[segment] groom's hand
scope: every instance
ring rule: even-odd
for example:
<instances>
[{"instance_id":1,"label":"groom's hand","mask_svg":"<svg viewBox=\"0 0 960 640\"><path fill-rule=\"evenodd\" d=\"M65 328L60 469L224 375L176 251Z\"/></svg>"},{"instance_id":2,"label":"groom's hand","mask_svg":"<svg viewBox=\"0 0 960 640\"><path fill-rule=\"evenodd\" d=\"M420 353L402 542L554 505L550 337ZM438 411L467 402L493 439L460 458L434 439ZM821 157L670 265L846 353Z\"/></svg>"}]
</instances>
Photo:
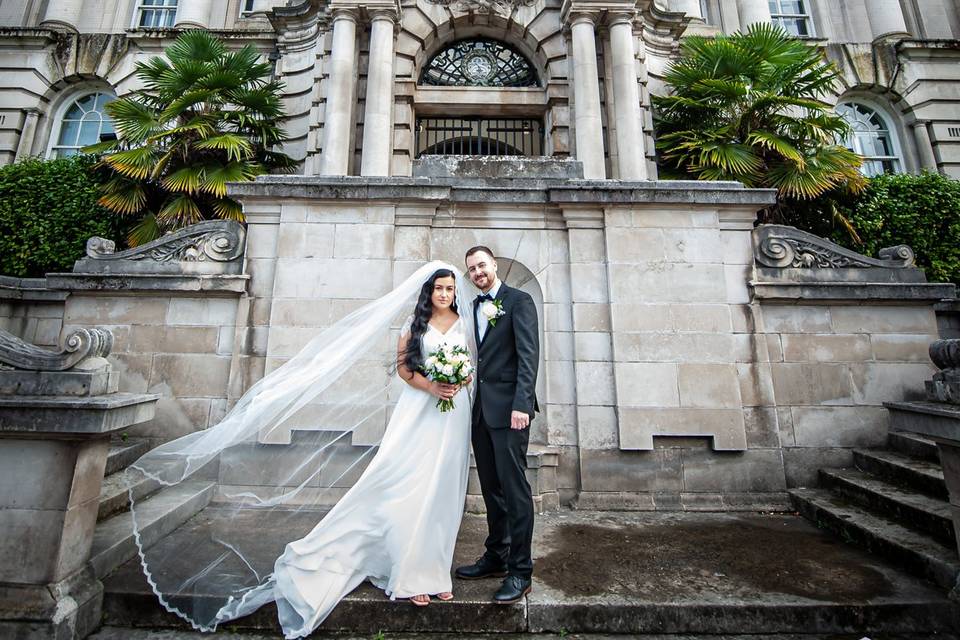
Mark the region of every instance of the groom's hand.
<instances>
[{"instance_id":1,"label":"groom's hand","mask_svg":"<svg viewBox=\"0 0 960 640\"><path fill-rule=\"evenodd\" d=\"M527 428L529 424L530 418L527 413L519 411L512 411L511 416L511 422L510 429L521 430Z\"/></svg>"}]
</instances>

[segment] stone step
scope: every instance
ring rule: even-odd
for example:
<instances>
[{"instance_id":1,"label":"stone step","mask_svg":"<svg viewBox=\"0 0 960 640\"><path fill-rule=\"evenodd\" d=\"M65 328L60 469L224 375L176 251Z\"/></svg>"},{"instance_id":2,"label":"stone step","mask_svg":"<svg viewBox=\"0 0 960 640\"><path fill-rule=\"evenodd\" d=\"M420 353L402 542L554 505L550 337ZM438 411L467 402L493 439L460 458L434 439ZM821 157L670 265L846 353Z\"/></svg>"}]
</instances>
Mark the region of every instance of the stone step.
<instances>
[{"instance_id":1,"label":"stone step","mask_svg":"<svg viewBox=\"0 0 960 640\"><path fill-rule=\"evenodd\" d=\"M942 469L939 465L928 461L916 459L893 451L869 449L854 449L853 454L855 466L859 469L876 475L901 486L909 487L937 498L948 500L948 495Z\"/></svg>"},{"instance_id":2,"label":"stone step","mask_svg":"<svg viewBox=\"0 0 960 640\"><path fill-rule=\"evenodd\" d=\"M129 506L129 489L133 491L134 499L138 500L143 498L158 489L160 485L155 481L148 479L140 472L129 469L125 469L105 477L101 485L100 499L98 513L98 521L102 521L113 515L127 510Z\"/></svg>"},{"instance_id":3,"label":"stone step","mask_svg":"<svg viewBox=\"0 0 960 640\"><path fill-rule=\"evenodd\" d=\"M946 545L952 545L956 542L950 506L948 502L906 489L855 469L820 469L820 487L829 489L856 504L880 513L884 516L908 525L912 528L931 535Z\"/></svg>"},{"instance_id":4,"label":"stone step","mask_svg":"<svg viewBox=\"0 0 960 640\"><path fill-rule=\"evenodd\" d=\"M125 469L150 449L149 443L146 439L129 438L125 440L115 440L111 442L104 474L107 476L116 473Z\"/></svg>"},{"instance_id":5,"label":"stone step","mask_svg":"<svg viewBox=\"0 0 960 640\"><path fill-rule=\"evenodd\" d=\"M949 547L931 538L846 501L826 490L820 489L795 489L788 491L794 506L800 513L820 527L831 531L843 539L890 560L918 576L925 578L948 590L955 588L960 574L960 561L955 547Z\"/></svg>"},{"instance_id":6,"label":"stone step","mask_svg":"<svg viewBox=\"0 0 960 640\"><path fill-rule=\"evenodd\" d=\"M931 462L936 464L940 464L939 452L935 442L916 434L904 431L891 431L888 435L888 443L891 449L910 457Z\"/></svg>"},{"instance_id":7,"label":"stone step","mask_svg":"<svg viewBox=\"0 0 960 640\"><path fill-rule=\"evenodd\" d=\"M864 640L864 633L846 634L725 634L721 635L709 634L684 635L680 637L653 632L642 636L647 640ZM104 626L97 630L88 640L210 640L211 636L202 632L153 629L138 629L127 627ZM532 633L516 634L471 634L468 640L517 640L545 639L556 640L559 634L553 633L536 634ZM402 633L389 635L389 640L463 640L464 636L459 633ZM276 640L276 634L260 633L236 633L217 631L216 640ZM370 634L317 634L310 635L311 640L370 640ZM930 633L883 634L882 640L931 640ZM575 640L617 640L607 634L577 634ZM940 633L935 636L936 640L960 640L960 635Z\"/></svg>"},{"instance_id":8,"label":"stone step","mask_svg":"<svg viewBox=\"0 0 960 640\"><path fill-rule=\"evenodd\" d=\"M208 481L194 481L163 489L137 504L136 515L140 528L141 544L148 547L181 525L205 507L211 500L215 483ZM115 515L97 524L92 545L90 563L97 577L102 578L116 568L136 555L137 551L133 536L132 515L129 511Z\"/></svg>"}]
</instances>

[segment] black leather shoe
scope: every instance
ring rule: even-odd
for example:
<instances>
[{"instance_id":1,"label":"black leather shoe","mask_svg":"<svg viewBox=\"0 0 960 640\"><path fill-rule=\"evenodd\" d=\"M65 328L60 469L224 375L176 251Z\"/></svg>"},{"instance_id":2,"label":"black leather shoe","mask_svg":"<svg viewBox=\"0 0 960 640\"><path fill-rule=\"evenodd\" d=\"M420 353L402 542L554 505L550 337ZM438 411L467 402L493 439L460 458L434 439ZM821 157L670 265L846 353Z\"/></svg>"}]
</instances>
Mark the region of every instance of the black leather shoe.
<instances>
[{"instance_id":1,"label":"black leather shoe","mask_svg":"<svg viewBox=\"0 0 960 640\"><path fill-rule=\"evenodd\" d=\"M491 577L502 577L507 575L507 569L504 564L493 561L486 555L479 558L474 564L456 568L455 575L457 578L469 580Z\"/></svg>"},{"instance_id":2,"label":"black leather shoe","mask_svg":"<svg viewBox=\"0 0 960 640\"><path fill-rule=\"evenodd\" d=\"M512 604L519 601L532 590L532 583L530 579L526 579L515 575L510 575L504 581L500 588L494 595L494 602L498 604Z\"/></svg>"}]
</instances>

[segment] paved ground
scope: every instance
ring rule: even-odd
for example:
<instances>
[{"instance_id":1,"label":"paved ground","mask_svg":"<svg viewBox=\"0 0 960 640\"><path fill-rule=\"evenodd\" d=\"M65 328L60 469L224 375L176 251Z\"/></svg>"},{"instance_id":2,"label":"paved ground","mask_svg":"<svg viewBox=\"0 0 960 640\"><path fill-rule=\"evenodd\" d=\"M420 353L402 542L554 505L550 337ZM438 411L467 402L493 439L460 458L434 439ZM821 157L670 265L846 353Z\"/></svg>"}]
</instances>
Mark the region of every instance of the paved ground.
<instances>
[{"instance_id":1,"label":"paved ground","mask_svg":"<svg viewBox=\"0 0 960 640\"><path fill-rule=\"evenodd\" d=\"M935 634L959 628L956 606L947 600L943 592L821 532L795 514L651 513L562 512L538 517L535 535L535 583L533 593L521 604L501 608L488 602L499 581L455 582L455 603L435 603L421 610L404 601L391 602L370 585L362 585L337 608L323 627L331 631L355 631L367 638L384 629L390 638L402 638L392 632L502 632L676 634L772 633L841 634L830 638L886 640L904 633L946 638ZM135 562L129 562L105 581L107 592L105 607L108 624L156 627L177 624L177 620L157 607ZM249 522L250 544L262 552L261 564L268 567L278 552L269 533L273 526L285 531L309 529L313 520L293 519ZM182 562L202 563L202 528L189 525L218 519L217 509L210 508L161 543L180 549ZM481 551L486 527L483 518L466 515L459 535L455 563L471 562ZM233 630L274 631L276 612L268 606L233 625ZM165 640L190 636L147 636L143 640ZM96 640L114 640L107 633Z\"/></svg>"}]
</instances>

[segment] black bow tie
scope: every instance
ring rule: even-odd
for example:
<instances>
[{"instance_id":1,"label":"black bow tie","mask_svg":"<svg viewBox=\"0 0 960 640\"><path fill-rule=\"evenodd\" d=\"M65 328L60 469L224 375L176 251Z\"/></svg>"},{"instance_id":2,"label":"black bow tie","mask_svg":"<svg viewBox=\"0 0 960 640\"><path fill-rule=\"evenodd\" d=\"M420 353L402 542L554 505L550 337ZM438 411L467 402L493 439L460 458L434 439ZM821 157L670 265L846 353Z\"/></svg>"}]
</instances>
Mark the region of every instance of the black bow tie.
<instances>
[{"instance_id":1,"label":"black bow tie","mask_svg":"<svg viewBox=\"0 0 960 640\"><path fill-rule=\"evenodd\" d=\"M492 300L492 296L488 293L486 294L481 294L477 296L476 300L479 302L487 301Z\"/></svg>"}]
</instances>

